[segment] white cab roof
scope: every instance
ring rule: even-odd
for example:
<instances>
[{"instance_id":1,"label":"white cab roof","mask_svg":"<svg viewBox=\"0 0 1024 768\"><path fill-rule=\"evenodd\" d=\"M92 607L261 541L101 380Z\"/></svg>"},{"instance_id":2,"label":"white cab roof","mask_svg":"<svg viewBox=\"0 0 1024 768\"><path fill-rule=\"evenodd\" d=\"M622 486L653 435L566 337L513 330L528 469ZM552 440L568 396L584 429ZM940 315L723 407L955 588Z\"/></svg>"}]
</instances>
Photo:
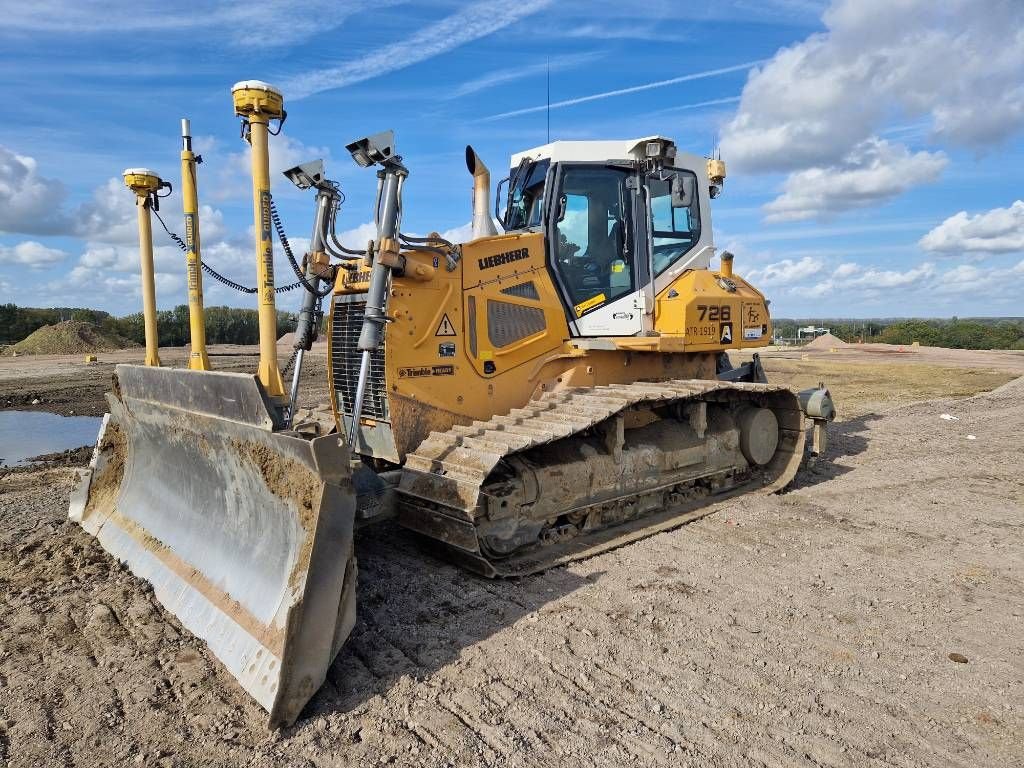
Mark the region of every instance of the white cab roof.
<instances>
[{"instance_id":1,"label":"white cab roof","mask_svg":"<svg viewBox=\"0 0 1024 768\"><path fill-rule=\"evenodd\" d=\"M640 159L644 158L644 147L647 142L654 141L668 142L674 146L674 141L665 137L656 135L652 136L620 140L575 141L556 141L512 155L510 167L516 168L524 157L533 160L549 159L553 162L574 162ZM689 153L677 152L674 164L678 167L701 168L705 162L704 158Z\"/></svg>"}]
</instances>

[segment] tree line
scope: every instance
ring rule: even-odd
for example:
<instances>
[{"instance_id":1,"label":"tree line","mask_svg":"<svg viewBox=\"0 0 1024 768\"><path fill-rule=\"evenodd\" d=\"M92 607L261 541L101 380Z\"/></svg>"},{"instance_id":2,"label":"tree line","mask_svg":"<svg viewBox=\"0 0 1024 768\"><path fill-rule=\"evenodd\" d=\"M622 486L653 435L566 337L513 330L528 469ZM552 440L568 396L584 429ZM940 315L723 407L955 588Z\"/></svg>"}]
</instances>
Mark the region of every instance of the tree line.
<instances>
[{"instance_id":1,"label":"tree line","mask_svg":"<svg viewBox=\"0 0 1024 768\"><path fill-rule=\"evenodd\" d=\"M40 308L20 307L10 303L0 306L0 344L15 344L41 327L71 320L91 323L108 333L112 333L139 344L144 344L144 323L142 312L117 318L104 311L81 308ZM258 314L256 310L219 306L205 307L205 323L207 344L257 344L259 339ZM188 344L190 339L188 305L180 305L171 310L157 311L159 346L182 346ZM293 331L296 325L296 314L278 310L278 335Z\"/></svg>"},{"instance_id":2,"label":"tree line","mask_svg":"<svg viewBox=\"0 0 1024 768\"><path fill-rule=\"evenodd\" d=\"M908 345L917 340L921 345L968 349L1024 349L1024 318L954 318L948 319L774 319L775 335L784 338L796 338L798 328L810 325L829 328L834 336L852 344L858 341ZM42 326L69 320L90 322L104 330L140 344L144 343L144 326L141 312L117 318L106 312L84 308L29 308L10 304L0 305L0 344L15 344ZM208 344L258 344L258 316L256 310L216 306L204 309ZM159 346L181 346L190 342L188 305L179 305L173 309L158 312ZM295 330L296 317L294 313L278 310L278 335Z\"/></svg>"},{"instance_id":3,"label":"tree line","mask_svg":"<svg viewBox=\"0 0 1024 768\"><path fill-rule=\"evenodd\" d=\"M864 342L909 345L916 341L925 346L968 349L1024 349L1024 318L961 318L954 317L950 319L897 319L875 320L839 319L775 319L774 326L776 335L783 338L796 338L798 328L810 325L829 328L833 335L849 343Z\"/></svg>"}]
</instances>

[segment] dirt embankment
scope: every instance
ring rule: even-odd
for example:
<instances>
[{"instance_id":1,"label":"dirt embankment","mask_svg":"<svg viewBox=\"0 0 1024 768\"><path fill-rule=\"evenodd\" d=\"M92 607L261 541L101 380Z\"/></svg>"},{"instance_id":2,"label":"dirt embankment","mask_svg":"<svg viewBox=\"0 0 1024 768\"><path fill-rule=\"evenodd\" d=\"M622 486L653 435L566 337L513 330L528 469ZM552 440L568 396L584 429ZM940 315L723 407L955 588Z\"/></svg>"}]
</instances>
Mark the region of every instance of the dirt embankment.
<instances>
[{"instance_id":1,"label":"dirt embankment","mask_svg":"<svg viewBox=\"0 0 1024 768\"><path fill-rule=\"evenodd\" d=\"M843 348L851 346L831 333L827 333L815 338L806 345L806 349L821 349L826 350L836 348Z\"/></svg>"},{"instance_id":2,"label":"dirt embankment","mask_svg":"<svg viewBox=\"0 0 1024 768\"><path fill-rule=\"evenodd\" d=\"M568 567L514 581L486 581L433 558L413 536L389 525L367 528L358 537L360 622L296 726L275 734L264 730L264 716L201 645L160 609L149 591L65 517L70 481L68 470L16 474L0 479L0 765L282 766L412 765L581 766L950 766L973 768L1024 764L1024 562L1023 489L1018 454L1024 423L1024 379L987 394L861 413L835 425L827 462L802 472L790 493L724 501L704 520Z\"/></svg>"},{"instance_id":3,"label":"dirt embankment","mask_svg":"<svg viewBox=\"0 0 1024 768\"><path fill-rule=\"evenodd\" d=\"M92 323L79 321L65 321L57 324L41 327L21 341L7 348L4 353L8 355L33 355L76 354L105 352L141 346L116 334L105 331Z\"/></svg>"}]
</instances>

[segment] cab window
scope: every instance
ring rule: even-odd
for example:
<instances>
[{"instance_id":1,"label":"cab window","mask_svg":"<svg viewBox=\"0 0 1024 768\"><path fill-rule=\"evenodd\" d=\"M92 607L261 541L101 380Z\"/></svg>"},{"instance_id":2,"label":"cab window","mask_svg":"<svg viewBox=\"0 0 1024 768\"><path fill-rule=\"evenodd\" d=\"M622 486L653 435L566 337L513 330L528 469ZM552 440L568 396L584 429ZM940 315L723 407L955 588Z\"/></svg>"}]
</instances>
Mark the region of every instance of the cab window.
<instances>
[{"instance_id":1,"label":"cab window","mask_svg":"<svg viewBox=\"0 0 1024 768\"><path fill-rule=\"evenodd\" d=\"M572 303L577 309L577 316L633 291L633 260L627 253L627 234L629 225L629 194L626 188L627 170L594 166L567 166L562 174L559 194L555 202L553 236L554 259L562 282Z\"/></svg>"},{"instance_id":2,"label":"cab window","mask_svg":"<svg viewBox=\"0 0 1024 768\"><path fill-rule=\"evenodd\" d=\"M528 165L521 170L517 168L511 171L512 186L509 191L508 205L505 220L505 230L514 230L541 225L543 208L545 179L551 161L543 160Z\"/></svg>"},{"instance_id":3,"label":"cab window","mask_svg":"<svg viewBox=\"0 0 1024 768\"><path fill-rule=\"evenodd\" d=\"M700 238L700 222L699 197L696 193L696 175L688 171L672 170L646 179L650 195L652 235L653 266L655 275L659 274L693 248ZM688 205L679 207L678 192L675 206L673 205L672 184L675 176L688 180L687 185L692 191Z\"/></svg>"}]
</instances>

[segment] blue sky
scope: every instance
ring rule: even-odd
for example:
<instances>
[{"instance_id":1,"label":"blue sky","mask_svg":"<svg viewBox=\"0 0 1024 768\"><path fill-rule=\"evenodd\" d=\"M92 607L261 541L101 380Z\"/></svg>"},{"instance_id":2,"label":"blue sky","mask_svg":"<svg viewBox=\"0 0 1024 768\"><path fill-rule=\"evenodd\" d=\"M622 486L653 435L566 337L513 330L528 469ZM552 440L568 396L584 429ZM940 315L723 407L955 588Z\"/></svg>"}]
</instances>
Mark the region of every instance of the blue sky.
<instances>
[{"instance_id":1,"label":"blue sky","mask_svg":"<svg viewBox=\"0 0 1024 768\"><path fill-rule=\"evenodd\" d=\"M767 293L777 316L1020 316L1024 259L1024 4L1016 0L860 0L830 3L801 0L702 2L652 0L639 4L593 0L305 2L205 3L179 13L169 3L39 0L6 7L0 33L0 72L9 109L0 127L0 301L37 306L89 305L123 315L140 309L133 197L119 180L125 166L150 166L176 185L179 175L179 119L189 117L204 163L200 168L204 259L239 282L254 282L247 151L231 109L230 86L239 79L262 78L283 89L290 118L271 148L274 171L321 156L347 196L338 225L350 245L362 245L370 235L374 175L353 165L343 144L368 133L392 127L411 174L406 190L405 231L465 233L471 210L463 147L471 142L500 179L511 153L546 142L546 72L551 67L551 139L602 139L667 134L686 150L706 155L719 145L730 176L713 209L716 244L736 254L736 269ZM156 228L158 304L168 308L185 301L183 256ZM312 199L276 175L274 192L290 235L301 246L311 226ZM247 306L252 300L206 280L207 302ZM166 222L181 230L180 198L176 194L161 205ZM293 293L282 298L283 309L299 301Z\"/></svg>"}]
</instances>

